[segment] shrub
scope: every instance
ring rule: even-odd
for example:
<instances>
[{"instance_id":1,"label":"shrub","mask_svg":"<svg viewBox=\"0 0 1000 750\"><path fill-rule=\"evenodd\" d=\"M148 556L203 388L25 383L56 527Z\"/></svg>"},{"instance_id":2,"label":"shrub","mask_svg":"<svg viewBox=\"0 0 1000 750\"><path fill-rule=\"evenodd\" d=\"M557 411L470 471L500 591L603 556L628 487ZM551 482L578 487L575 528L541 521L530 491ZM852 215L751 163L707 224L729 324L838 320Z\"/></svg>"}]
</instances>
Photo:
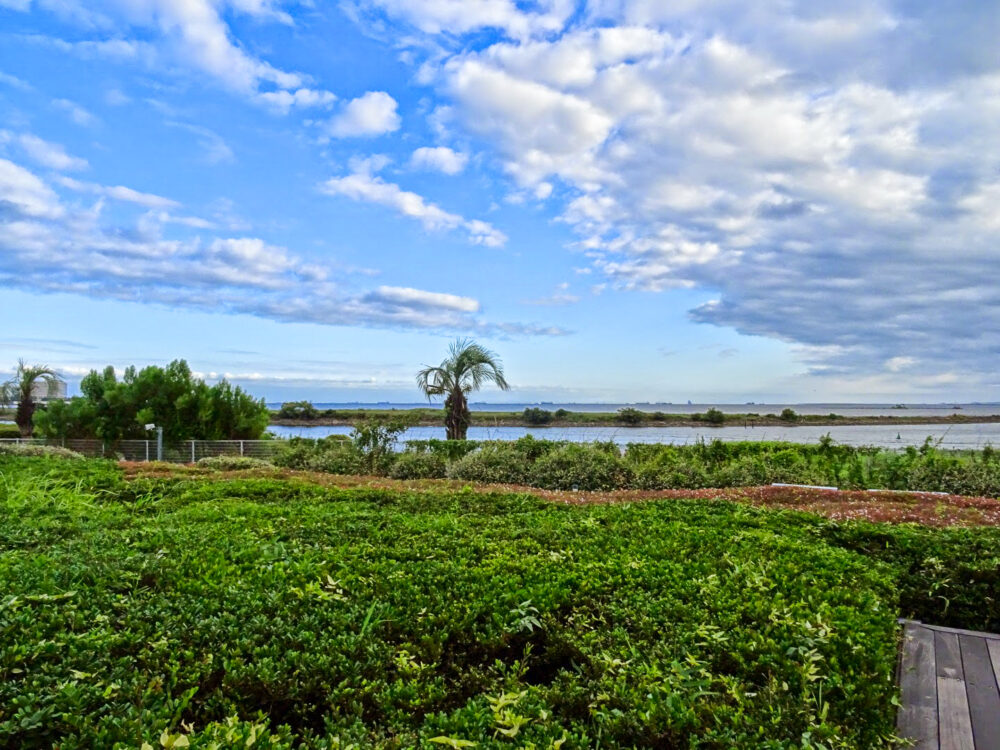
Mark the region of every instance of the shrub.
<instances>
[{"instance_id":1,"label":"shrub","mask_svg":"<svg viewBox=\"0 0 1000 750\"><path fill-rule=\"evenodd\" d=\"M713 425L722 425L725 421L725 414L720 410L714 407L709 409L703 414L695 414L695 418Z\"/></svg>"},{"instance_id":2,"label":"shrub","mask_svg":"<svg viewBox=\"0 0 1000 750\"><path fill-rule=\"evenodd\" d=\"M554 413L554 418L560 420L565 419L570 416L570 412L564 408L558 408Z\"/></svg>"},{"instance_id":3,"label":"shrub","mask_svg":"<svg viewBox=\"0 0 1000 750\"><path fill-rule=\"evenodd\" d=\"M0 424L0 439L20 438L21 437L19 428L16 425Z\"/></svg>"},{"instance_id":4,"label":"shrub","mask_svg":"<svg viewBox=\"0 0 1000 750\"><path fill-rule=\"evenodd\" d=\"M455 461L479 448L482 442L473 440L453 440L429 439L427 440L412 440L406 441L406 450L421 453L432 453L441 457L447 462Z\"/></svg>"},{"instance_id":5,"label":"shrub","mask_svg":"<svg viewBox=\"0 0 1000 750\"><path fill-rule=\"evenodd\" d=\"M528 480L531 464L526 454L513 443L489 443L448 466L447 473L448 478L487 483L525 484Z\"/></svg>"},{"instance_id":6,"label":"shrub","mask_svg":"<svg viewBox=\"0 0 1000 750\"><path fill-rule=\"evenodd\" d=\"M552 412L536 407L530 407L524 409L522 416L523 421L530 425L543 425L548 424L553 420L553 416Z\"/></svg>"},{"instance_id":7,"label":"shrub","mask_svg":"<svg viewBox=\"0 0 1000 750\"><path fill-rule=\"evenodd\" d=\"M274 468L274 464L258 458L245 456L222 455L202 458L197 461L197 467L206 468L223 471L269 468Z\"/></svg>"},{"instance_id":8,"label":"shrub","mask_svg":"<svg viewBox=\"0 0 1000 750\"><path fill-rule=\"evenodd\" d=\"M277 417L284 419L311 421L317 419L320 414L310 401L306 401L284 402L277 413Z\"/></svg>"},{"instance_id":9,"label":"shrub","mask_svg":"<svg viewBox=\"0 0 1000 750\"><path fill-rule=\"evenodd\" d=\"M23 443L19 444L15 443L0 443L0 454L16 456L41 457L48 457L70 459L83 459L84 455L62 447Z\"/></svg>"},{"instance_id":10,"label":"shrub","mask_svg":"<svg viewBox=\"0 0 1000 750\"><path fill-rule=\"evenodd\" d=\"M362 456L346 435L332 435L318 440L300 438L293 438L287 441L273 461L275 465L287 468L316 471L338 474L357 474L362 472Z\"/></svg>"},{"instance_id":11,"label":"shrub","mask_svg":"<svg viewBox=\"0 0 1000 750\"><path fill-rule=\"evenodd\" d=\"M355 423L350 439L361 458L362 471L369 474L384 474L389 468L398 438L412 423L411 417L399 415L385 419L377 417L368 417Z\"/></svg>"},{"instance_id":12,"label":"shrub","mask_svg":"<svg viewBox=\"0 0 1000 750\"><path fill-rule=\"evenodd\" d=\"M396 456L389 471L391 477L397 479L413 479L442 478L446 476L447 465L443 456L434 453L405 451Z\"/></svg>"},{"instance_id":13,"label":"shrub","mask_svg":"<svg viewBox=\"0 0 1000 750\"><path fill-rule=\"evenodd\" d=\"M641 424L644 419L644 414L640 411L632 407L624 407L618 410L617 415L618 421L629 426L635 426Z\"/></svg>"},{"instance_id":14,"label":"shrub","mask_svg":"<svg viewBox=\"0 0 1000 750\"><path fill-rule=\"evenodd\" d=\"M830 521L801 514L763 511L722 502L672 501L566 507L521 494L329 489L298 480L193 478L126 482L111 462L3 458L1 591L0 747L140 747L434 747L652 747L773 748L819 746L845 749L889 747L895 713L898 615L971 629L1000 629L1000 576L996 564L998 529L932 529ZM768 454L732 451L736 459Z\"/></svg>"},{"instance_id":15,"label":"shrub","mask_svg":"<svg viewBox=\"0 0 1000 750\"><path fill-rule=\"evenodd\" d=\"M551 489L609 490L629 486L631 482L631 472L618 456L613 454L600 445L585 445L567 444L540 457L532 466L529 476L529 483L534 486Z\"/></svg>"},{"instance_id":16,"label":"shrub","mask_svg":"<svg viewBox=\"0 0 1000 750\"><path fill-rule=\"evenodd\" d=\"M779 418L784 421L793 422L799 420L799 416L792 408L786 408L782 410Z\"/></svg>"}]
</instances>

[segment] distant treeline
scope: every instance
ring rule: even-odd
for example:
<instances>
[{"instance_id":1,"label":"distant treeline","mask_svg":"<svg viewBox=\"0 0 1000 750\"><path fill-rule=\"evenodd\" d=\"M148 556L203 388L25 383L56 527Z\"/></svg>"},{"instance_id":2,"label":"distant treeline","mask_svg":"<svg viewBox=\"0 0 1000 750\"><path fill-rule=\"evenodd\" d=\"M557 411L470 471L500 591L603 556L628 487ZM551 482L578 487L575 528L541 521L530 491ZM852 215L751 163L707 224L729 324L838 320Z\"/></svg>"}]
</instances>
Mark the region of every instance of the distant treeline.
<instances>
[{"instance_id":1,"label":"distant treeline","mask_svg":"<svg viewBox=\"0 0 1000 750\"><path fill-rule=\"evenodd\" d=\"M838 425L893 424L897 425L1000 421L1000 416L972 417L963 415L929 416L845 416L834 413L823 415L803 415L787 407L780 413L725 413L713 407L698 413L669 413L661 411L644 411L631 407L624 407L615 412L585 412L562 409L550 410L529 406L522 411L474 411L470 413L472 424L478 426L707 426ZM444 409L433 407L406 409L319 409L307 400L283 403L281 408L271 412L271 423L283 424L350 425L369 418L388 419L404 415L418 425L439 425L443 423Z\"/></svg>"}]
</instances>

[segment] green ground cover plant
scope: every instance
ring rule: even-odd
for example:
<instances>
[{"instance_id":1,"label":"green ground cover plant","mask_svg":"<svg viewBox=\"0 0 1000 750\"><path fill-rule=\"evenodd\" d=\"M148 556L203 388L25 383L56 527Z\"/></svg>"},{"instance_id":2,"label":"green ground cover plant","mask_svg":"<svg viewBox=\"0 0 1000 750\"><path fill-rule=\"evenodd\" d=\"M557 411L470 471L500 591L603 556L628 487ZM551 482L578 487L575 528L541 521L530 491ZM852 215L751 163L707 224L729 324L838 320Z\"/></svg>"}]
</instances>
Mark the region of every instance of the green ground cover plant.
<instances>
[{"instance_id":1,"label":"green ground cover plant","mask_svg":"<svg viewBox=\"0 0 1000 750\"><path fill-rule=\"evenodd\" d=\"M182 478L126 480L110 461L0 457L0 747L156 747L519 747L873 748L890 744L898 615L978 629L998 628L997 529L926 529L834 522L802 514L763 511L722 502L674 501L596 506L559 506L528 495L331 489L297 480ZM562 455L536 444L537 462Z\"/></svg>"},{"instance_id":2,"label":"green ground cover plant","mask_svg":"<svg viewBox=\"0 0 1000 750\"><path fill-rule=\"evenodd\" d=\"M631 444L623 451L613 443L578 444L541 440L528 436L515 441L484 442L435 440L409 442L401 453L381 452L377 462L366 462L361 448L345 452L345 438L312 441L300 439L289 441L275 463L288 467L354 473L367 464L398 478L448 477L470 481L516 484L554 489L688 489L754 486L776 482L827 485L850 489L877 489L943 492L966 495L1000 497L1000 454L988 447L980 451L941 451L929 443L902 451L835 445L828 437L813 445L772 442L703 442L691 445Z\"/></svg>"}]
</instances>

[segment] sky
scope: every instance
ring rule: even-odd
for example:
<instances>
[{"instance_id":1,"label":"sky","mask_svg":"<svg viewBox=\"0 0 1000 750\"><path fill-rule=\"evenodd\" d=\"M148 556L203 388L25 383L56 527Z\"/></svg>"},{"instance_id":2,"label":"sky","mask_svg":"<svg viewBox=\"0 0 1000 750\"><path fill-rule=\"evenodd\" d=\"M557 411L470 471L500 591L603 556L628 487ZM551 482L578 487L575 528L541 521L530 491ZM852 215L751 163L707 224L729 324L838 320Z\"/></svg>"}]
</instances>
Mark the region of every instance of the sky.
<instances>
[{"instance_id":1,"label":"sky","mask_svg":"<svg viewBox=\"0 0 1000 750\"><path fill-rule=\"evenodd\" d=\"M482 401L909 402L1000 401L1000 2L907 0L589 0L341 0L0 0L0 287L6 324L0 330L0 368L21 358L57 367L73 386L92 367L162 364L182 357L207 380L225 377L270 401L417 401L414 372L441 360L456 337L472 337L500 354L513 391L483 391Z\"/></svg>"}]
</instances>

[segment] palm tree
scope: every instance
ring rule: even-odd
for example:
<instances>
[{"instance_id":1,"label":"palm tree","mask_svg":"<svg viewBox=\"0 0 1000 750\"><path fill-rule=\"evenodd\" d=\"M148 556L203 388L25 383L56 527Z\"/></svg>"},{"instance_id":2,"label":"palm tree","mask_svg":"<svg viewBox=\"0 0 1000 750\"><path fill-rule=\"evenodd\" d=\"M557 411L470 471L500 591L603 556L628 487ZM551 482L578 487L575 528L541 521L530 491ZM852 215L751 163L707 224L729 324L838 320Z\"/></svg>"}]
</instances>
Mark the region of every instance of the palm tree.
<instances>
[{"instance_id":1,"label":"palm tree","mask_svg":"<svg viewBox=\"0 0 1000 750\"><path fill-rule=\"evenodd\" d=\"M502 390L509 391L510 387L504 377L502 365L498 356L484 347L468 339L458 339L450 345L448 357L437 367L427 366L417 374L417 385L429 399L434 396L442 395L446 396L444 405L447 439L465 440L470 419L466 395L478 390L487 382L492 382Z\"/></svg>"},{"instance_id":2,"label":"palm tree","mask_svg":"<svg viewBox=\"0 0 1000 750\"><path fill-rule=\"evenodd\" d=\"M0 385L0 403L7 406L13 403L17 403L15 421L20 430L22 437L31 437L33 429L32 419L37 405L34 400L34 390L39 382L43 382L50 387L60 380L58 375L52 368L42 365L29 366L23 359L19 359L13 378Z\"/></svg>"}]
</instances>

